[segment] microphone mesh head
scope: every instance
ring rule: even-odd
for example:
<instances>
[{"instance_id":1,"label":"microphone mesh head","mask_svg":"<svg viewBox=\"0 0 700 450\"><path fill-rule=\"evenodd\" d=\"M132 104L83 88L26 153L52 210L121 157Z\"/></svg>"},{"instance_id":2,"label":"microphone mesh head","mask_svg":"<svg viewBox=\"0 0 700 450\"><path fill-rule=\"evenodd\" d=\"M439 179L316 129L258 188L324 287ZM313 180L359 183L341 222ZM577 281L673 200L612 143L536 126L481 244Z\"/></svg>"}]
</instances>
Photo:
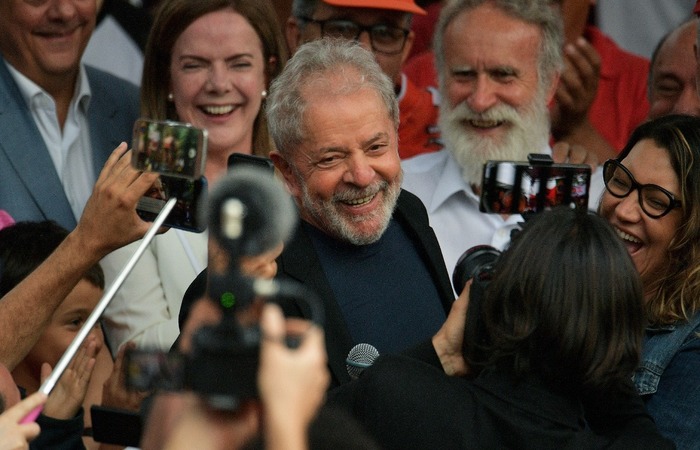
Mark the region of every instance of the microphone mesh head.
<instances>
[{"instance_id":1,"label":"microphone mesh head","mask_svg":"<svg viewBox=\"0 0 700 450\"><path fill-rule=\"evenodd\" d=\"M346 359L346 366L348 373L352 379L357 379L362 372L368 367L372 365L379 355L378 350L372 345L365 343L361 343L354 346L350 351Z\"/></svg>"}]
</instances>

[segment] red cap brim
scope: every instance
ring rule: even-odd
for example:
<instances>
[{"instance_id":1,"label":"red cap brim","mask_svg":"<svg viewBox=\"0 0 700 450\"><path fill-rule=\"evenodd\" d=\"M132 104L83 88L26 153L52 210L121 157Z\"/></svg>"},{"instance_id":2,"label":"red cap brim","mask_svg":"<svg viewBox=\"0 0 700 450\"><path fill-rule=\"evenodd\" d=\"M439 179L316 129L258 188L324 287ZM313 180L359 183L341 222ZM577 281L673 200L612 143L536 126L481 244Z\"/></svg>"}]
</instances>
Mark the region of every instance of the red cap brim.
<instances>
[{"instance_id":1,"label":"red cap brim","mask_svg":"<svg viewBox=\"0 0 700 450\"><path fill-rule=\"evenodd\" d=\"M333 6L342 7L352 7L363 8L380 9L400 11L423 15L427 14L425 10L416 5L415 0L323 0L323 2Z\"/></svg>"}]
</instances>

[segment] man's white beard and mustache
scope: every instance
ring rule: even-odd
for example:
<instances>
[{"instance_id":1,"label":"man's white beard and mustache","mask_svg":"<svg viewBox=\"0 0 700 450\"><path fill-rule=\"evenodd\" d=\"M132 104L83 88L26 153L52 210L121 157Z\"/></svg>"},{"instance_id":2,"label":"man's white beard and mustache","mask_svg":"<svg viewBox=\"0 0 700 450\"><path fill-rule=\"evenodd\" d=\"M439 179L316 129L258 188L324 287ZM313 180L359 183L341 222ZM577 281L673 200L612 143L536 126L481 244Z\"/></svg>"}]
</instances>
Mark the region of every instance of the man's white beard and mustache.
<instances>
[{"instance_id":1,"label":"man's white beard and mustache","mask_svg":"<svg viewBox=\"0 0 700 450\"><path fill-rule=\"evenodd\" d=\"M389 226L400 192L403 175L401 172L398 177L392 181L382 180L362 189L349 187L340 192L335 193L332 200L324 201L312 196L309 191L307 185L302 178L297 176L302 189L302 204L307 213L311 215L318 224L323 224L323 231L339 239L358 246L371 244L378 241ZM381 192L383 193L383 199L381 205L370 213L360 216L349 216L338 209L337 203L375 195ZM376 226L370 230L362 230L361 224L374 222Z\"/></svg>"},{"instance_id":2,"label":"man's white beard and mustache","mask_svg":"<svg viewBox=\"0 0 700 450\"><path fill-rule=\"evenodd\" d=\"M464 101L453 108L445 102L441 105L439 124L443 141L462 169L462 178L473 186L481 186L483 171L483 165L489 160L527 161L528 153L540 153L546 148L549 137L549 117L544 94L539 92L529 105L523 107L522 112L511 106L504 104L499 104L482 113L476 113ZM500 138L483 137L473 131L471 127L464 124L469 121L484 122L503 122L507 128Z\"/></svg>"}]
</instances>

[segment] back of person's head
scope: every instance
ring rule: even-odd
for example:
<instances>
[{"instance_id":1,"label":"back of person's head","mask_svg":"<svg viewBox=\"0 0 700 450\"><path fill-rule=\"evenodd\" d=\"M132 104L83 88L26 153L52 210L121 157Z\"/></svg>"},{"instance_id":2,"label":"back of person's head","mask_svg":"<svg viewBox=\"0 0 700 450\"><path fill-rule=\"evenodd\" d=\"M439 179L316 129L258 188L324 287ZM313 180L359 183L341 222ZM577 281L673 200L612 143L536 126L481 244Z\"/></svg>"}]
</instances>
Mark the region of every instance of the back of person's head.
<instances>
[{"instance_id":1,"label":"back of person's head","mask_svg":"<svg viewBox=\"0 0 700 450\"><path fill-rule=\"evenodd\" d=\"M540 83L547 83L555 73L561 70L563 66L563 48L564 36L562 19L557 9L551 6L551 0L454 0L446 2L441 11L435 31L433 44L440 87L443 86L447 68L445 57L444 37L447 27L463 12L472 10L484 5L490 5L511 17L540 28L542 36L539 52L538 67L538 75ZM463 31L468 34L468 29Z\"/></svg>"},{"instance_id":2,"label":"back of person's head","mask_svg":"<svg viewBox=\"0 0 700 450\"><path fill-rule=\"evenodd\" d=\"M371 52L363 49L357 43L341 39L323 38L301 45L294 54L283 71L272 83L266 109L269 129L277 149L285 156L303 142L306 132L303 119L307 102L304 96L304 90L311 85L314 92L322 92L328 95L348 95L366 88L376 91L386 106L388 113L397 130L399 117L398 106L393 84L380 68Z\"/></svg>"},{"instance_id":3,"label":"back of person's head","mask_svg":"<svg viewBox=\"0 0 700 450\"><path fill-rule=\"evenodd\" d=\"M151 119L166 120L178 120L174 104L167 99L170 89L170 71L172 52L178 38L191 24L204 15L227 9L231 9L245 18L255 31L261 41L263 57L266 64L266 75L268 82L276 77L282 70L288 57L287 45L275 11L270 0L169 0L161 2L156 12L145 50L141 95L141 115ZM261 145L267 148L268 135L263 114L259 113L255 121L254 130L254 149Z\"/></svg>"},{"instance_id":4,"label":"back of person's head","mask_svg":"<svg viewBox=\"0 0 700 450\"><path fill-rule=\"evenodd\" d=\"M10 291L43 262L59 245L68 236L68 231L53 221L44 221L42 222L19 222L0 230L0 266L2 270L0 274L0 298ZM99 265L95 265L88 270L83 278L103 290L105 282L103 271Z\"/></svg>"},{"instance_id":5,"label":"back of person's head","mask_svg":"<svg viewBox=\"0 0 700 450\"><path fill-rule=\"evenodd\" d=\"M663 116L644 123L637 127L616 159L623 161L639 141L646 139L653 140L657 146L666 150L670 159L671 165L679 181L681 207L683 216L668 249L669 255L669 263L666 267L666 273L660 275L661 283L656 295L647 301L646 306L648 317L652 323L669 324L679 320L687 319L700 309L700 117L679 114Z\"/></svg>"},{"instance_id":6,"label":"back of person's head","mask_svg":"<svg viewBox=\"0 0 700 450\"><path fill-rule=\"evenodd\" d=\"M530 220L515 237L496 265L494 277L486 289L480 316L488 337L485 365L503 370L518 379L534 376L552 387L569 391L595 390L630 376L638 362L644 326L642 287L638 274L622 242L604 219L594 214L566 208L561 208L540 214Z\"/></svg>"}]
</instances>

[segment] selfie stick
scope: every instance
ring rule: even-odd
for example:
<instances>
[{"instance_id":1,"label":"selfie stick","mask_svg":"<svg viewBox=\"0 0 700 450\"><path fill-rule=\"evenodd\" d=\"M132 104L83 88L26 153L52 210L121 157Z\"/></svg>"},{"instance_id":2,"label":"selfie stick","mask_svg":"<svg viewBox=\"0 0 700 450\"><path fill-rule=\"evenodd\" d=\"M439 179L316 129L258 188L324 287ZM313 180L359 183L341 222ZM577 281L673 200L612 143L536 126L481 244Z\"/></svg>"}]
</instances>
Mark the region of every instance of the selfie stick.
<instances>
[{"instance_id":1,"label":"selfie stick","mask_svg":"<svg viewBox=\"0 0 700 450\"><path fill-rule=\"evenodd\" d=\"M71 343L57 363L50 375L40 386L39 391L48 396L89 333L95 325L108 305L152 240L175 205L177 199L173 196L166 203L145 235L137 249L92 312L88 317ZM22 419L19 423L27 423L35 421L43 409L43 405L39 405Z\"/></svg>"}]
</instances>

